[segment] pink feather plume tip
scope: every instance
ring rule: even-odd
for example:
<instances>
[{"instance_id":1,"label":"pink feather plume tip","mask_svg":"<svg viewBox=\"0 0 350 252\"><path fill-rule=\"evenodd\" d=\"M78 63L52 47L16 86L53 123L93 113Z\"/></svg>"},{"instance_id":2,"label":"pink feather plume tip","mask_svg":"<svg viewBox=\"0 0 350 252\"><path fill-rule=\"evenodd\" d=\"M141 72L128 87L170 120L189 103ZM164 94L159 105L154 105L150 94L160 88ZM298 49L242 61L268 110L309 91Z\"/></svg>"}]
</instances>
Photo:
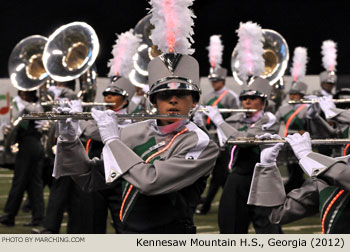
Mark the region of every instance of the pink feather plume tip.
<instances>
[{"instance_id":1,"label":"pink feather plume tip","mask_svg":"<svg viewBox=\"0 0 350 252\"><path fill-rule=\"evenodd\" d=\"M337 46L335 42L331 40L326 40L325 42L324 40L321 49L322 49L321 53L323 57L322 58L322 63L324 68L328 71L335 71L335 70L337 63Z\"/></svg>"},{"instance_id":2,"label":"pink feather plume tip","mask_svg":"<svg viewBox=\"0 0 350 252\"><path fill-rule=\"evenodd\" d=\"M193 3L194 0L150 0L152 17L150 21L154 26L154 28L150 37L154 45L157 45L160 50L164 53L170 53L191 54L195 51L190 48L193 41L192 37L193 33L192 25L194 25L193 18L195 17L193 13L189 8Z\"/></svg>"},{"instance_id":3,"label":"pink feather plume tip","mask_svg":"<svg viewBox=\"0 0 350 252\"><path fill-rule=\"evenodd\" d=\"M221 40L220 35L212 35L210 38L210 43L208 47L207 48L209 52L209 62L212 68L219 67L221 67L220 66L222 62L223 46Z\"/></svg>"},{"instance_id":4,"label":"pink feather plume tip","mask_svg":"<svg viewBox=\"0 0 350 252\"><path fill-rule=\"evenodd\" d=\"M122 76L127 78L130 72L133 68L133 57L137 51L138 48L141 41L141 37L134 35L133 31L132 29L127 32L123 33L119 35L114 46L113 47L112 52L113 58L107 63L108 67L110 67L110 71L108 75L110 77L117 75Z\"/></svg>"}]
</instances>

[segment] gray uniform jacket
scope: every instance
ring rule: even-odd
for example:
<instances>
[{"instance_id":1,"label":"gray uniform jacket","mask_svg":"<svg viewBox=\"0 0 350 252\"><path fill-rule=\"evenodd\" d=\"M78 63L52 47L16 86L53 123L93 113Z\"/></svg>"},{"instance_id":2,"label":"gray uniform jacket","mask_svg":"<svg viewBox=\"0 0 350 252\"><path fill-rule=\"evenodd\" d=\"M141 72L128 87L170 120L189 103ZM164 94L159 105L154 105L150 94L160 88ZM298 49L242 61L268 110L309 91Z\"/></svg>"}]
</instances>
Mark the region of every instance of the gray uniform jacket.
<instances>
[{"instance_id":1,"label":"gray uniform jacket","mask_svg":"<svg viewBox=\"0 0 350 252\"><path fill-rule=\"evenodd\" d=\"M228 90L228 92L220 101L218 105L219 108L239 108L240 106L240 104L238 96L235 92L225 87L218 91L212 91L206 95L203 99L203 105L212 105L222 93L226 90Z\"/></svg>"},{"instance_id":2,"label":"gray uniform jacket","mask_svg":"<svg viewBox=\"0 0 350 252\"><path fill-rule=\"evenodd\" d=\"M323 227L324 226L325 233L350 233L350 227L347 223L350 215L350 205L348 204L350 195L350 170L347 164L349 157L332 158L316 153L310 153L304 160L300 160L301 167L303 167L303 163L307 158L309 163L312 162L314 167L312 175L302 186L301 188L295 189L286 195L282 179L278 169L275 164L267 165L256 164L252 181L248 200L248 204L271 208L270 221L273 223L285 224L314 214L320 211L321 215L321 220L324 219Z\"/></svg>"},{"instance_id":3,"label":"gray uniform jacket","mask_svg":"<svg viewBox=\"0 0 350 252\"><path fill-rule=\"evenodd\" d=\"M89 159L86 154L81 142L77 139L73 142L66 142L59 139L57 146L57 153L55 161L55 170L56 176L75 175L74 178L85 190L90 190L101 189L106 185L106 181L112 181L119 176L134 186L142 193L148 195L154 195L174 192L192 184L201 177L209 174L215 163L216 158L218 154L218 148L214 142L210 140L206 134L193 123L188 121L183 125L177 129L166 134L161 132L154 119L132 124L125 127L120 130L120 140L114 140L104 147L104 158L106 158L105 153L110 153L113 155L107 155L109 160ZM167 145L174 135L187 127L188 130L185 133L178 135L168 149L157 156L150 163L145 163L145 159L162 148ZM111 172L105 173L106 167L103 166L107 164L118 168Z\"/></svg>"},{"instance_id":4,"label":"gray uniform jacket","mask_svg":"<svg viewBox=\"0 0 350 252\"><path fill-rule=\"evenodd\" d=\"M307 107L305 106L292 120L288 129L288 134L291 134L299 132L301 130L306 130L306 117ZM283 104L278 110L275 115L278 121L286 123L291 116L300 106L300 105L287 104Z\"/></svg>"},{"instance_id":5,"label":"gray uniform jacket","mask_svg":"<svg viewBox=\"0 0 350 252\"><path fill-rule=\"evenodd\" d=\"M246 117L245 113L238 113L226 119L223 123L219 125L218 130L218 137L221 145L226 143L229 138L244 137L255 137L256 135L260 135L266 133L270 133L274 134L278 132L279 128L279 122L273 114L269 112L265 112L256 122L251 122Z\"/></svg>"}]
</instances>

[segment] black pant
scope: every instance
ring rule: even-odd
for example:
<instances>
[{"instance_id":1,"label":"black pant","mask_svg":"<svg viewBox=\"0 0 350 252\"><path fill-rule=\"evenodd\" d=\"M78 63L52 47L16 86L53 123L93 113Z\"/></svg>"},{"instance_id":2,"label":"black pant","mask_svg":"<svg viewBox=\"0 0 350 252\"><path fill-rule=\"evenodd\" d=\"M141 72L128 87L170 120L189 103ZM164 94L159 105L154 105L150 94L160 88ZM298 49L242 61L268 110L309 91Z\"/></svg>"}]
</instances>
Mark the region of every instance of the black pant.
<instances>
[{"instance_id":1,"label":"black pant","mask_svg":"<svg viewBox=\"0 0 350 252\"><path fill-rule=\"evenodd\" d=\"M59 179L55 179L52 184L44 224L45 228L55 233L59 233L61 224L65 210L68 210L68 218L67 233L71 234L84 233L93 233L93 199L91 193L83 192L70 177L60 177Z\"/></svg>"},{"instance_id":2,"label":"black pant","mask_svg":"<svg viewBox=\"0 0 350 252\"><path fill-rule=\"evenodd\" d=\"M305 181L304 177L304 173L302 169L299 165L298 163L289 163L287 164L288 176L288 180L285 184L285 190L287 194L292 190L298 188L300 188Z\"/></svg>"},{"instance_id":3,"label":"black pant","mask_svg":"<svg viewBox=\"0 0 350 252\"><path fill-rule=\"evenodd\" d=\"M201 210L205 213L209 211L212 202L220 187L224 187L228 174L228 164L230 160L230 155L229 151L225 149L220 151L215 165L213 169L211 178L207 194L204 200Z\"/></svg>"},{"instance_id":4,"label":"black pant","mask_svg":"<svg viewBox=\"0 0 350 252\"><path fill-rule=\"evenodd\" d=\"M11 187L4 211L11 217L15 217L17 214L21 204L25 191L27 191L29 199L31 203L32 211L32 218L34 221L43 219L44 209L43 191L42 172L43 149L39 138L28 136L21 139L19 143L19 150L16 157L16 161L14 169L14 175Z\"/></svg>"},{"instance_id":5,"label":"black pant","mask_svg":"<svg viewBox=\"0 0 350 252\"><path fill-rule=\"evenodd\" d=\"M112 218L114 228L116 233L120 233L122 228L121 226L122 224L119 218L119 213L122 201L122 187L120 182L116 183L114 187L106 189L93 192L94 196L94 220L93 218L94 226L94 233L99 234L106 233L107 229L106 225L108 217L108 208Z\"/></svg>"},{"instance_id":6,"label":"black pant","mask_svg":"<svg viewBox=\"0 0 350 252\"><path fill-rule=\"evenodd\" d=\"M247 202L252 176L251 174L240 175L236 172L232 172L228 177L226 181L222 196L220 201L218 217L220 233L227 234L244 234L248 233L249 225L251 221L257 234L266 233L264 234L281 233L281 229L279 225L272 224L269 222L267 209L259 207L247 205Z\"/></svg>"}]
</instances>

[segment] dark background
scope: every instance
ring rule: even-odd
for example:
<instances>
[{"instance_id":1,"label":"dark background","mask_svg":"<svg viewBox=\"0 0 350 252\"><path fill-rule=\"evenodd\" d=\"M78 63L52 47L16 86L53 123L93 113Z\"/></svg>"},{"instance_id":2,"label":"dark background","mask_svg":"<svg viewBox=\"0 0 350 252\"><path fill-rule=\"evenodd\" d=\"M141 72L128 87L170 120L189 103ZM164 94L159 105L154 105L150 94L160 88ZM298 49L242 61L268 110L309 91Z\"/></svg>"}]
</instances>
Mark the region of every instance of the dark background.
<instances>
[{"instance_id":1,"label":"dark background","mask_svg":"<svg viewBox=\"0 0 350 252\"><path fill-rule=\"evenodd\" d=\"M192 8L196 16L194 29L195 33L193 37L195 42L193 46L196 50L194 56L200 63L202 76L207 76L209 67L207 47L209 43L209 37L214 34L221 34L224 46L223 66L230 69L231 55L237 41L236 31L240 22L252 21L260 24L262 28L273 29L283 35L289 46L291 59L295 47L304 45L308 50L309 62L307 66L307 74L318 74L323 70L320 53L322 41L331 39L338 43L338 59L337 74L349 74L350 58L350 10L349 3L344 0L321 0L317 1L303 0L290 1L256 0L196 0ZM99 76L104 77L108 74L107 62L111 57L111 50L116 38L116 33L120 34L134 27L138 21L148 13L149 3L145 0L108 0L104 1L90 0L53 1L25 0L2 0L0 8L0 77L8 77L7 62L12 49L22 39L30 35L39 34L47 37L60 26L75 21L84 21L91 25L96 31L100 41L100 52L96 62Z\"/></svg>"}]
</instances>

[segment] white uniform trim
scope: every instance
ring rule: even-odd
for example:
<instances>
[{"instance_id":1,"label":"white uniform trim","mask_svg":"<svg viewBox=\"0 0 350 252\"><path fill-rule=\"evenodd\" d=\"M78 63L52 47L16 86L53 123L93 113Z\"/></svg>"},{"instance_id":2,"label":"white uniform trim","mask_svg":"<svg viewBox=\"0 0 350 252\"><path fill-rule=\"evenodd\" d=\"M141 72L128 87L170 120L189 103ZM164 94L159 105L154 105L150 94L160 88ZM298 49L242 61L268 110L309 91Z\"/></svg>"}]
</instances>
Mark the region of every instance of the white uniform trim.
<instances>
[{"instance_id":1,"label":"white uniform trim","mask_svg":"<svg viewBox=\"0 0 350 252\"><path fill-rule=\"evenodd\" d=\"M209 138L207 134L206 134L192 122L191 122L186 125L186 127L190 132L193 131L197 134L198 140L197 145L193 148L187 153L185 158L188 159L192 159L197 160L200 155L205 149L208 146L209 142Z\"/></svg>"},{"instance_id":2,"label":"white uniform trim","mask_svg":"<svg viewBox=\"0 0 350 252\"><path fill-rule=\"evenodd\" d=\"M108 144L105 144L103 148L103 159L104 165L105 177L106 183L110 183L112 182L120 176L121 176L122 172Z\"/></svg>"},{"instance_id":3,"label":"white uniform trim","mask_svg":"<svg viewBox=\"0 0 350 252\"><path fill-rule=\"evenodd\" d=\"M230 90L229 89L229 93L233 95L232 96L236 97L235 98L236 104L239 109L240 105L239 98L238 96L234 91Z\"/></svg>"},{"instance_id":4,"label":"white uniform trim","mask_svg":"<svg viewBox=\"0 0 350 252\"><path fill-rule=\"evenodd\" d=\"M316 172L318 173L321 170L323 170L327 168L326 166L322 164L311 158L307 157L303 157L303 158L299 160L299 163L301 167L307 175L311 177L315 171Z\"/></svg>"},{"instance_id":5,"label":"white uniform trim","mask_svg":"<svg viewBox=\"0 0 350 252\"><path fill-rule=\"evenodd\" d=\"M276 118L271 112L265 112L264 115L267 115L269 119L267 123L262 125L262 130L264 130L268 129L273 125L275 124L277 119Z\"/></svg>"}]
</instances>

